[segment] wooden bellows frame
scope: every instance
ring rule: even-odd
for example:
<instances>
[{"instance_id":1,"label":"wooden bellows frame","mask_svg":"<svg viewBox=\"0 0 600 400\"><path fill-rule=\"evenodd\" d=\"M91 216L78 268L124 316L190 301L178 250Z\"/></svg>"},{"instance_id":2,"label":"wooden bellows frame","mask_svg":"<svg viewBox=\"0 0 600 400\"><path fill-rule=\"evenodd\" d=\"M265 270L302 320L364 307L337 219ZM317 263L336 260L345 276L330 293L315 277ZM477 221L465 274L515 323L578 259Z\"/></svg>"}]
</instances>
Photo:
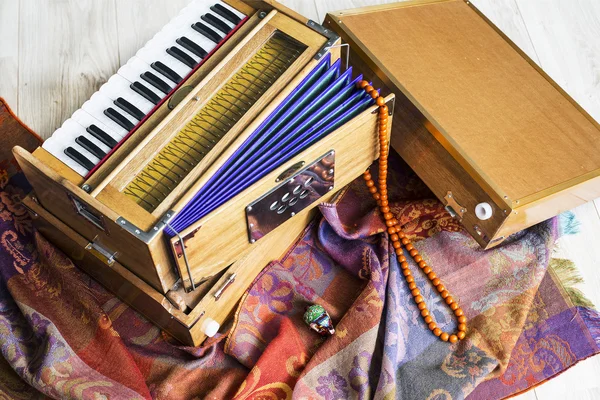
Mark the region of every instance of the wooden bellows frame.
<instances>
[{"instance_id":1,"label":"wooden bellows frame","mask_svg":"<svg viewBox=\"0 0 600 400\"><path fill-rule=\"evenodd\" d=\"M13 153L35 191L24 203L30 210L41 232L73 258L78 265L143 314L186 344L197 345L204 339L208 323L224 323L243 293L268 262L278 259L298 237L315 214L318 203L333 199L336 193L364 171L378 156L376 106L371 107L327 136L280 165L255 183L171 239L163 231L168 223L194 196L257 128L318 64L325 55L336 61L340 57L339 36L273 1L248 1L226 0L229 5L249 16L248 20L203 64L192 75L173 97L180 101L163 103L89 178L82 178L41 147L30 153L17 146ZM277 35L288 38L298 51L272 82L211 148L164 197L150 207L127 194L128 188L151 163L229 82ZM335 174L330 187L289 219L272 226L257 240L250 236L251 224L246 213L249 205L281 186L281 180L292 179L304 169L320 161L328 165L326 175ZM386 99L392 111L394 96L388 95Z\"/></svg>"}]
</instances>

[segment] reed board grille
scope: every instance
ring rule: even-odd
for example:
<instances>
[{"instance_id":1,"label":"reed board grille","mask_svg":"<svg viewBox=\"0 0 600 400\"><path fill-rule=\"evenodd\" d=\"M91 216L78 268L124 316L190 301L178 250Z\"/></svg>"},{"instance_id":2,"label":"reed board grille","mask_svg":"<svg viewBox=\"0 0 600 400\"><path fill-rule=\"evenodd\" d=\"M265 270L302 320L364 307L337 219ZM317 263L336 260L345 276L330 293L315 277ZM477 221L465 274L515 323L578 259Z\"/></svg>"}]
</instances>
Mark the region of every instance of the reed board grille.
<instances>
[{"instance_id":1,"label":"reed board grille","mask_svg":"<svg viewBox=\"0 0 600 400\"><path fill-rule=\"evenodd\" d=\"M283 32L276 31L265 43L246 63L206 104L185 126L136 176L122 191L149 212L154 211L160 204L206 155L216 144L245 114L284 72L288 69L307 47Z\"/></svg>"}]
</instances>

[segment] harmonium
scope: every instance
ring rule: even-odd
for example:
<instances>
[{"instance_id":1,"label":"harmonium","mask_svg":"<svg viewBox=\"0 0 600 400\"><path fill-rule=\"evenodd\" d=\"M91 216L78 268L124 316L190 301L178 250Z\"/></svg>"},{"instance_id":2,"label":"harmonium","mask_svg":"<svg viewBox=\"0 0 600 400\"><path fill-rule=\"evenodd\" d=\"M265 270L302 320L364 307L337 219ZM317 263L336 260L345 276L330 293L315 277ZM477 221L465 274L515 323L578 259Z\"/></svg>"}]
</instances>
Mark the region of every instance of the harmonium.
<instances>
[{"instance_id":1,"label":"harmonium","mask_svg":"<svg viewBox=\"0 0 600 400\"><path fill-rule=\"evenodd\" d=\"M316 215L318 203L334 201L337 193L365 171L378 156L378 106L355 82L367 78L388 104L390 143L484 249L496 246L518 231L600 195L600 126L467 0L417 0L328 14L322 26L273 1L195 0L148 42L42 145L31 154L18 146L13 153L35 191L24 200L40 232L72 258L77 265L157 325L185 344L197 345L220 329L252 282L269 262L280 258Z\"/></svg>"}]
</instances>

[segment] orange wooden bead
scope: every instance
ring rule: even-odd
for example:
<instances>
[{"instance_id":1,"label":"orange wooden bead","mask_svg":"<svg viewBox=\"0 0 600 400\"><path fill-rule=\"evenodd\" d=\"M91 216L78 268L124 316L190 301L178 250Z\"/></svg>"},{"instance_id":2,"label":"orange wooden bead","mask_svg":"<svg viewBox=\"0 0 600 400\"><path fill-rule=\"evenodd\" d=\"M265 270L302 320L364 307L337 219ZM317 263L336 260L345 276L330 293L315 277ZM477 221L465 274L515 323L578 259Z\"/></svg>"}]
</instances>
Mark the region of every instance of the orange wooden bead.
<instances>
[{"instance_id":1,"label":"orange wooden bead","mask_svg":"<svg viewBox=\"0 0 600 400\"><path fill-rule=\"evenodd\" d=\"M369 83L367 80L362 80L358 82L358 84L359 88L363 89L370 84Z\"/></svg>"},{"instance_id":2,"label":"orange wooden bead","mask_svg":"<svg viewBox=\"0 0 600 400\"><path fill-rule=\"evenodd\" d=\"M400 237L401 238L405 238L406 236L406 235L403 231L399 230L398 233L398 234Z\"/></svg>"},{"instance_id":3,"label":"orange wooden bead","mask_svg":"<svg viewBox=\"0 0 600 400\"><path fill-rule=\"evenodd\" d=\"M382 207L381 210L381 212L385 213L390 212L390 210L389 206L385 206L387 207Z\"/></svg>"},{"instance_id":4,"label":"orange wooden bead","mask_svg":"<svg viewBox=\"0 0 600 400\"><path fill-rule=\"evenodd\" d=\"M406 238L402 238L401 240L402 244L406 245L409 244L410 244L410 240Z\"/></svg>"},{"instance_id":5,"label":"orange wooden bead","mask_svg":"<svg viewBox=\"0 0 600 400\"><path fill-rule=\"evenodd\" d=\"M392 243L393 247L396 249L402 248L400 247L402 246L400 242L395 241L395 242Z\"/></svg>"},{"instance_id":6,"label":"orange wooden bead","mask_svg":"<svg viewBox=\"0 0 600 400\"><path fill-rule=\"evenodd\" d=\"M418 251L415 249L412 250L408 253L413 257L417 255L418 255Z\"/></svg>"},{"instance_id":7,"label":"orange wooden bead","mask_svg":"<svg viewBox=\"0 0 600 400\"><path fill-rule=\"evenodd\" d=\"M387 200L383 200L382 198L381 202L381 206L388 206L389 204Z\"/></svg>"},{"instance_id":8,"label":"orange wooden bead","mask_svg":"<svg viewBox=\"0 0 600 400\"><path fill-rule=\"evenodd\" d=\"M405 279L407 283L411 283L414 282L414 278L411 274L410 276L406 276Z\"/></svg>"},{"instance_id":9,"label":"orange wooden bead","mask_svg":"<svg viewBox=\"0 0 600 400\"><path fill-rule=\"evenodd\" d=\"M373 90L370 94L370 96L373 98L371 99L376 99L380 96L378 91L377 90Z\"/></svg>"},{"instance_id":10,"label":"orange wooden bead","mask_svg":"<svg viewBox=\"0 0 600 400\"><path fill-rule=\"evenodd\" d=\"M429 273L428 276L429 279L432 280L438 277L437 276L435 273L435 271L434 273L433 271Z\"/></svg>"},{"instance_id":11,"label":"orange wooden bead","mask_svg":"<svg viewBox=\"0 0 600 400\"><path fill-rule=\"evenodd\" d=\"M401 262L401 269L405 270L409 268L409 264L406 262Z\"/></svg>"},{"instance_id":12,"label":"orange wooden bead","mask_svg":"<svg viewBox=\"0 0 600 400\"><path fill-rule=\"evenodd\" d=\"M427 267L427 263L424 261L420 261L419 263L418 261L418 266L422 269L426 267ZM419 257L421 256L416 256ZM415 258L416 260L416 257Z\"/></svg>"},{"instance_id":13,"label":"orange wooden bead","mask_svg":"<svg viewBox=\"0 0 600 400\"><path fill-rule=\"evenodd\" d=\"M410 243L409 243L405 245L406 250L410 252L410 251L414 249L414 246Z\"/></svg>"},{"instance_id":14,"label":"orange wooden bead","mask_svg":"<svg viewBox=\"0 0 600 400\"><path fill-rule=\"evenodd\" d=\"M449 334L445 332L443 332L440 336L441 340L443 340L445 342L449 340Z\"/></svg>"},{"instance_id":15,"label":"orange wooden bead","mask_svg":"<svg viewBox=\"0 0 600 400\"><path fill-rule=\"evenodd\" d=\"M412 295L415 296L420 295L421 293L419 289L417 287L415 290L414 288L411 292Z\"/></svg>"},{"instance_id":16,"label":"orange wooden bead","mask_svg":"<svg viewBox=\"0 0 600 400\"><path fill-rule=\"evenodd\" d=\"M397 234L393 234L391 235L390 236L390 240L394 242L399 242L399 236Z\"/></svg>"},{"instance_id":17,"label":"orange wooden bead","mask_svg":"<svg viewBox=\"0 0 600 400\"><path fill-rule=\"evenodd\" d=\"M455 316L459 317L464 315L463 309L459 308L458 309L454 311Z\"/></svg>"},{"instance_id":18,"label":"orange wooden bead","mask_svg":"<svg viewBox=\"0 0 600 400\"><path fill-rule=\"evenodd\" d=\"M400 254L403 254L398 257L398 261L402 262L406 262L407 260L405 256L404 257L403 253Z\"/></svg>"},{"instance_id":19,"label":"orange wooden bead","mask_svg":"<svg viewBox=\"0 0 600 400\"><path fill-rule=\"evenodd\" d=\"M432 319L431 315L428 315L424 317L424 320L426 324L428 324L432 322L433 322L433 317Z\"/></svg>"},{"instance_id":20,"label":"orange wooden bead","mask_svg":"<svg viewBox=\"0 0 600 400\"><path fill-rule=\"evenodd\" d=\"M458 308L459 308L459 307L458 303L454 302L450 304L450 309L454 311Z\"/></svg>"},{"instance_id":21,"label":"orange wooden bead","mask_svg":"<svg viewBox=\"0 0 600 400\"><path fill-rule=\"evenodd\" d=\"M465 325L467 324L462 323L458 325L458 330L461 331L466 331L467 326Z\"/></svg>"},{"instance_id":22,"label":"orange wooden bead","mask_svg":"<svg viewBox=\"0 0 600 400\"><path fill-rule=\"evenodd\" d=\"M419 310L423 310L427 308L425 302L420 302L422 303L418 303L417 306Z\"/></svg>"},{"instance_id":23,"label":"orange wooden bead","mask_svg":"<svg viewBox=\"0 0 600 400\"><path fill-rule=\"evenodd\" d=\"M458 316L458 322L461 324L466 324L467 320L467 319L464 315L462 316Z\"/></svg>"},{"instance_id":24,"label":"orange wooden bead","mask_svg":"<svg viewBox=\"0 0 600 400\"><path fill-rule=\"evenodd\" d=\"M373 194L373 198L376 200L379 200L380 199L380 195L377 193L375 194Z\"/></svg>"},{"instance_id":25,"label":"orange wooden bead","mask_svg":"<svg viewBox=\"0 0 600 400\"><path fill-rule=\"evenodd\" d=\"M426 317L429 316L429 311L427 309L423 309L422 311L421 309L421 313L422 317Z\"/></svg>"},{"instance_id":26,"label":"orange wooden bead","mask_svg":"<svg viewBox=\"0 0 600 400\"><path fill-rule=\"evenodd\" d=\"M410 282L408 286L410 290L412 290L416 288L417 288L417 286L415 282Z\"/></svg>"},{"instance_id":27,"label":"orange wooden bead","mask_svg":"<svg viewBox=\"0 0 600 400\"><path fill-rule=\"evenodd\" d=\"M391 234L396 233L396 228L392 226L393 227L388 227L388 233Z\"/></svg>"},{"instance_id":28,"label":"orange wooden bead","mask_svg":"<svg viewBox=\"0 0 600 400\"><path fill-rule=\"evenodd\" d=\"M424 298L420 295L418 295L414 297L414 300L417 304L422 303L424 302Z\"/></svg>"},{"instance_id":29,"label":"orange wooden bead","mask_svg":"<svg viewBox=\"0 0 600 400\"><path fill-rule=\"evenodd\" d=\"M439 278L436 278L431 281L433 285L437 287L439 284L440 286L440 282L441 282ZM420 263L419 266L421 266Z\"/></svg>"},{"instance_id":30,"label":"orange wooden bead","mask_svg":"<svg viewBox=\"0 0 600 400\"><path fill-rule=\"evenodd\" d=\"M450 335L449 340L451 343L455 343L458 342L458 337L455 335Z\"/></svg>"},{"instance_id":31,"label":"orange wooden bead","mask_svg":"<svg viewBox=\"0 0 600 400\"><path fill-rule=\"evenodd\" d=\"M437 326L438 325L434 322L430 322L428 325L429 329L433 331L436 329L438 329Z\"/></svg>"},{"instance_id":32,"label":"orange wooden bead","mask_svg":"<svg viewBox=\"0 0 600 400\"><path fill-rule=\"evenodd\" d=\"M385 102L385 98L380 96L377 100L376 103L377 105L381 107L382 106L386 104Z\"/></svg>"},{"instance_id":33,"label":"orange wooden bead","mask_svg":"<svg viewBox=\"0 0 600 400\"><path fill-rule=\"evenodd\" d=\"M369 192L372 193L372 194L377 192L377 188L373 186L371 187L369 187Z\"/></svg>"},{"instance_id":34,"label":"orange wooden bead","mask_svg":"<svg viewBox=\"0 0 600 400\"><path fill-rule=\"evenodd\" d=\"M442 290L444 291L440 292L440 296L444 299L446 299L449 295L450 297L450 293L446 290Z\"/></svg>"},{"instance_id":35,"label":"orange wooden bead","mask_svg":"<svg viewBox=\"0 0 600 400\"><path fill-rule=\"evenodd\" d=\"M399 249L395 249L396 254L400 257L403 257L403 249L401 248L397 248ZM400 263L401 262L404 261L399 259Z\"/></svg>"},{"instance_id":36,"label":"orange wooden bead","mask_svg":"<svg viewBox=\"0 0 600 400\"><path fill-rule=\"evenodd\" d=\"M385 213L384 216L385 219L388 220L389 220L393 218L393 214L391 213Z\"/></svg>"},{"instance_id":37,"label":"orange wooden bead","mask_svg":"<svg viewBox=\"0 0 600 400\"><path fill-rule=\"evenodd\" d=\"M464 331L459 331L457 334L458 339L461 340L465 338L466 334Z\"/></svg>"},{"instance_id":38,"label":"orange wooden bead","mask_svg":"<svg viewBox=\"0 0 600 400\"><path fill-rule=\"evenodd\" d=\"M411 275L411 273L410 269L407 269L403 270L403 274L406 278L407 277Z\"/></svg>"},{"instance_id":39,"label":"orange wooden bead","mask_svg":"<svg viewBox=\"0 0 600 400\"><path fill-rule=\"evenodd\" d=\"M383 113L389 114L389 109L387 105L385 105L381 107L380 110Z\"/></svg>"},{"instance_id":40,"label":"orange wooden bead","mask_svg":"<svg viewBox=\"0 0 600 400\"><path fill-rule=\"evenodd\" d=\"M428 266L427 266L423 268L423 272L426 274L430 274L428 273L432 272L432 269Z\"/></svg>"},{"instance_id":41,"label":"orange wooden bead","mask_svg":"<svg viewBox=\"0 0 600 400\"><path fill-rule=\"evenodd\" d=\"M386 226L391 227L394 225L392 220L390 219L385 221L386 225Z\"/></svg>"},{"instance_id":42,"label":"orange wooden bead","mask_svg":"<svg viewBox=\"0 0 600 400\"><path fill-rule=\"evenodd\" d=\"M372 179L372 176L368 169L367 171L364 172L363 175L364 180L367 181Z\"/></svg>"},{"instance_id":43,"label":"orange wooden bead","mask_svg":"<svg viewBox=\"0 0 600 400\"><path fill-rule=\"evenodd\" d=\"M414 260L416 263L420 263L422 260L422 256L418 255L416 256L415 256Z\"/></svg>"},{"instance_id":44,"label":"orange wooden bead","mask_svg":"<svg viewBox=\"0 0 600 400\"><path fill-rule=\"evenodd\" d=\"M446 304L451 305L453 302L454 304L454 298L453 300L452 296L447 296L445 299Z\"/></svg>"},{"instance_id":45,"label":"orange wooden bead","mask_svg":"<svg viewBox=\"0 0 600 400\"><path fill-rule=\"evenodd\" d=\"M368 85L364 87L364 90L368 93L369 93L375 89L370 85Z\"/></svg>"},{"instance_id":46,"label":"orange wooden bead","mask_svg":"<svg viewBox=\"0 0 600 400\"><path fill-rule=\"evenodd\" d=\"M442 292L446 290L446 289L444 285L440 283L441 284L436 285L436 290L437 288L438 292Z\"/></svg>"},{"instance_id":47,"label":"orange wooden bead","mask_svg":"<svg viewBox=\"0 0 600 400\"><path fill-rule=\"evenodd\" d=\"M366 186L370 188L374 186L375 184L376 183L372 180L368 180L367 182L366 180Z\"/></svg>"},{"instance_id":48,"label":"orange wooden bead","mask_svg":"<svg viewBox=\"0 0 600 400\"><path fill-rule=\"evenodd\" d=\"M436 328L432 330L434 335L439 337L442 333L442 331L440 328Z\"/></svg>"}]
</instances>

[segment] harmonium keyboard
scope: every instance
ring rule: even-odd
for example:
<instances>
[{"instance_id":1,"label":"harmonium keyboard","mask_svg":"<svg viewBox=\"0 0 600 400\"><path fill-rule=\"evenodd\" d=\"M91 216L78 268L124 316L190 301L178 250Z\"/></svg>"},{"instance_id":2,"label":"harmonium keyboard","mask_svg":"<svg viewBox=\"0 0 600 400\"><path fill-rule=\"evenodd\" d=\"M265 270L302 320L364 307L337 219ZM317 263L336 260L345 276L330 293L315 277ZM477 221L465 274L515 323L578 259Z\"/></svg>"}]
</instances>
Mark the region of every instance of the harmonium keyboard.
<instances>
[{"instance_id":1,"label":"harmonium keyboard","mask_svg":"<svg viewBox=\"0 0 600 400\"><path fill-rule=\"evenodd\" d=\"M318 203L332 200L337 192L365 171L378 155L376 106L371 97L355 86L362 76L341 58L339 36L273 1L195 0L150 40L32 154L16 146L14 154L35 192L23 202L32 213L39 231L66 252L84 270L170 334L186 344L196 345L219 330L255 277L271 261L280 258L314 217ZM394 95L385 97L392 111Z\"/></svg>"}]
</instances>

